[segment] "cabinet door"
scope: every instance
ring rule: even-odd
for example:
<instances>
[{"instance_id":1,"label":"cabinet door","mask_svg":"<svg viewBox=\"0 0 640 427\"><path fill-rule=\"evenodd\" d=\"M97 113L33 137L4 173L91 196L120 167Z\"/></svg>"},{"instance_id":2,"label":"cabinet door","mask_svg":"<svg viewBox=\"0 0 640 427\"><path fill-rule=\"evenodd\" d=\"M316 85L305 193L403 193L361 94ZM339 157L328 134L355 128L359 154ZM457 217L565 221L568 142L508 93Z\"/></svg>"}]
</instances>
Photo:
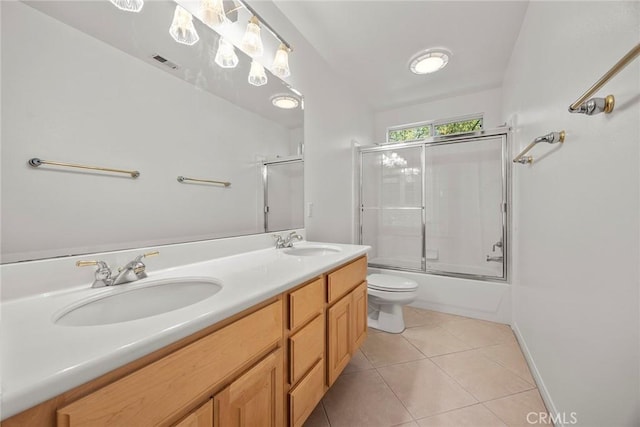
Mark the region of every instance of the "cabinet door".
<instances>
[{"instance_id":1,"label":"cabinet door","mask_svg":"<svg viewBox=\"0 0 640 427\"><path fill-rule=\"evenodd\" d=\"M328 355L327 360L327 377L328 385L331 386L348 363L351 357L352 327L352 298L348 295L327 310L328 328L328 334L327 351Z\"/></svg>"},{"instance_id":2,"label":"cabinet door","mask_svg":"<svg viewBox=\"0 0 640 427\"><path fill-rule=\"evenodd\" d=\"M213 427L213 399L210 400L187 416L187 417L173 427Z\"/></svg>"},{"instance_id":3,"label":"cabinet door","mask_svg":"<svg viewBox=\"0 0 640 427\"><path fill-rule=\"evenodd\" d=\"M354 353L362 344L366 338L367 334L367 320L368 315L367 310L368 310L367 299L367 286L366 282L364 282L351 292L352 299L353 327L353 342L352 353Z\"/></svg>"},{"instance_id":4,"label":"cabinet door","mask_svg":"<svg viewBox=\"0 0 640 427\"><path fill-rule=\"evenodd\" d=\"M238 427L243 426L248 427L252 426L261 427L281 427L283 423L283 374L282 367L283 363L282 350L278 349L260 362L236 380L214 397L215 408L214 417L216 427Z\"/></svg>"}]
</instances>

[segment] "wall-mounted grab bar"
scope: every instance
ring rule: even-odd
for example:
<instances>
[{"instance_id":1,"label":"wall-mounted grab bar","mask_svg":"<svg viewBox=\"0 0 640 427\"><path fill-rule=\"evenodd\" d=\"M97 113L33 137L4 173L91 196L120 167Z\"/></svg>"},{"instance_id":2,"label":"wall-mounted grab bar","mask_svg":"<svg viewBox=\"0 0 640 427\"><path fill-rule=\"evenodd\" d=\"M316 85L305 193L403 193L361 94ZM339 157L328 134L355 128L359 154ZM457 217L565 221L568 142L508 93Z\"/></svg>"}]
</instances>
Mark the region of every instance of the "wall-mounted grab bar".
<instances>
[{"instance_id":1,"label":"wall-mounted grab bar","mask_svg":"<svg viewBox=\"0 0 640 427\"><path fill-rule=\"evenodd\" d=\"M33 158L28 161L29 165L33 167L38 167L42 165L50 165L66 167L92 170L96 170L106 172L110 172L127 174L131 176L131 178L136 178L140 176L140 172L135 170L125 170L85 165L52 161L42 160L38 158Z\"/></svg>"},{"instance_id":2,"label":"wall-mounted grab bar","mask_svg":"<svg viewBox=\"0 0 640 427\"><path fill-rule=\"evenodd\" d=\"M640 53L640 42L624 56L608 71L590 88L568 108L569 112L574 113L580 113L588 115L598 114L602 112L609 113L613 111L615 103L615 99L613 95L609 95L604 98L596 98L588 99L618 73L637 57Z\"/></svg>"},{"instance_id":3,"label":"wall-mounted grab bar","mask_svg":"<svg viewBox=\"0 0 640 427\"><path fill-rule=\"evenodd\" d=\"M190 181L197 182L214 184L219 185L226 187L230 186L231 184L230 182L222 181L210 180L191 178L186 177L182 176L178 176L177 181L182 183L186 181Z\"/></svg>"},{"instance_id":4,"label":"wall-mounted grab bar","mask_svg":"<svg viewBox=\"0 0 640 427\"><path fill-rule=\"evenodd\" d=\"M566 134L564 130L558 132L552 132L546 135L541 136L536 138L523 150L513 159L513 163L530 164L534 161L533 156L525 156L525 154L531 150L534 146L540 142L546 142L551 144L559 142L562 143L564 142Z\"/></svg>"}]
</instances>

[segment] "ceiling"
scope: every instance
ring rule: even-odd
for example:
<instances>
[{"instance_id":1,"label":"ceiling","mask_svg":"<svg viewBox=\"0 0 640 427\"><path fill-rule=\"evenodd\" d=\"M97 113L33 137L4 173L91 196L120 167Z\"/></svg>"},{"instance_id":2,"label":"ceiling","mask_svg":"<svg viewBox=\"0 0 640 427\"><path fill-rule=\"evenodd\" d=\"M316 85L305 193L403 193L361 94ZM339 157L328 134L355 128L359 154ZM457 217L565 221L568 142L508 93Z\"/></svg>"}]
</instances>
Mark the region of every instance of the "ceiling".
<instances>
[{"instance_id":1,"label":"ceiling","mask_svg":"<svg viewBox=\"0 0 640 427\"><path fill-rule=\"evenodd\" d=\"M251 60L239 49L235 49L240 61L235 69L223 69L213 63L219 35L196 18L194 24L200 37L198 43L188 46L176 43L171 37L168 31L176 5L175 1L167 0L147 1L140 13L130 13L121 11L107 1L86 1L24 0L26 4L68 25L193 85L201 90L209 92L243 108L290 129L302 127L303 123L303 113L300 108L285 110L273 107L271 97L280 94L291 94L288 86L281 80L266 71L269 76L268 82L265 86L256 87L248 84L247 79ZM178 69L173 69L161 64L152 58L156 53L178 65ZM243 22L247 21L249 17L243 16ZM184 0L180 3L191 3ZM158 88L159 94L163 88Z\"/></svg>"},{"instance_id":2,"label":"ceiling","mask_svg":"<svg viewBox=\"0 0 640 427\"><path fill-rule=\"evenodd\" d=\"M528 5L526 1L352 1L274 0L277 6L330 65L377 111L468 93L500 86ZM408 66L410 58L419 51L435 47L446 47L454 53L446 68L434 74L416 75L410 72Z\"/></svg>"}]
</instances>

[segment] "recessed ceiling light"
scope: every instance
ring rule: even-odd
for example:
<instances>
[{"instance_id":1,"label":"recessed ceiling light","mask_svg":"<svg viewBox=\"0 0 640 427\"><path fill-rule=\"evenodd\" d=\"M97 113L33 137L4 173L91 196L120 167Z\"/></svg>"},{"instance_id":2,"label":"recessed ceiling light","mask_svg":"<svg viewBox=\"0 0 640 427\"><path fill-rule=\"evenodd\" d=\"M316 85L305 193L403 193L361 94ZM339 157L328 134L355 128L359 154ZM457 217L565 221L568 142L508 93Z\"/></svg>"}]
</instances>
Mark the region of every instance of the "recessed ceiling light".
<instances>
[{"instance_id":1,"label":"recessed ceiling light","mask_svg":"<svg viewBox=\"0 0 640 427\"><path fill-rule=\"evenodd\" d=\"M279 108L286 109L293 109L298 107L299 103L298 99L290 95L274 95L271 99L273 105Z\"/></svg>"},{"instance_id":2,"label":"recessed ceiling light","mask_svg":"<svg viewBox=\"0 0 640 427\"><path fill-rule=\"evenodd\" d=\"M449 60L452 55L450 51L446 49L436 48L438 49L430 49L420 52L413 57L410 62L410 69L413 73L421 75L435 72L440 70L446 66Z\"/></svg>"}]
</instances>

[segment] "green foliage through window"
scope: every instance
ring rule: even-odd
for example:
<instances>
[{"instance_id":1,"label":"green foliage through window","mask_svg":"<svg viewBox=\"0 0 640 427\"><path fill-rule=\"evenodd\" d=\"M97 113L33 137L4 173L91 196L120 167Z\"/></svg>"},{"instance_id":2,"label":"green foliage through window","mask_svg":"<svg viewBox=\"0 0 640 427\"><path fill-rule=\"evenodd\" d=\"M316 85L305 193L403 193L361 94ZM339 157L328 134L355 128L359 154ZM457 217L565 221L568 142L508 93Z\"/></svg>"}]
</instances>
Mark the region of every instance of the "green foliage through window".
<instances>
[{"instance_id":1,"label":"green foliage through window","mask_svg":"<svg viewBox=\"0 0 640 427\"><path fill-rule=\"evenodd\" d=\"M466 132L470 132L482 129L482 118L478 119L447 123L445 124L435 125L435 135L448 135L458 133Z\"/></svg>"},{"instance_id":2,"label":"green foliage through window","mask_svg":"<svg viewBox=\"0 0 640 427\"><path fill-rule=\"evenodd\" d=\"M388 141L391 142L400 142L407 141L424 139L431 136L431 125L427 126L423 126L403 129L393 130L389 130Z\"/></svg>"},{"instance_id":3,"label":"green foliage through window","mask_svg":"<svg viewBox=\"0 0 640 427\"><path fill-rule=\"evenodd\" d=\"M388 129L388 142L401 142L419 140L427 138L431 136L437 136L476 131L483 129L483 118L474 118L476 119L449 122L434 124L424 124L417 126L402 128Z\"/></svg>"}]
</instances>

